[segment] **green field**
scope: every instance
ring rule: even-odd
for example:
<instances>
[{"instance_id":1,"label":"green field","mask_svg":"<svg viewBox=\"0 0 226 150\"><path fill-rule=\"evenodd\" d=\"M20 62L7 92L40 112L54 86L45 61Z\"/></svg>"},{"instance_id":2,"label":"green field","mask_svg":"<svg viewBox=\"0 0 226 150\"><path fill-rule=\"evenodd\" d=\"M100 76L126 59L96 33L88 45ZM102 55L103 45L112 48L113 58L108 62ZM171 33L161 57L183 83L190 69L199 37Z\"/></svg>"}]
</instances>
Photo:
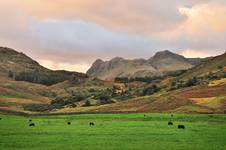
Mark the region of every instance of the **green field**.
<instances>
[{"instance_id":1,"label":"green field","mask_svg":"<svg viewBox=\"0 0 226 150\"><path fill-rule=\"evenodd\" d=\"M126 150L130 149L137 150L213 150L226 150L226 115L175 115L172 117L168 114L146 114L146 118L143 114L87 114L85 115L73 115L29 117L25 117L4 115L0 115L1 120L0 121L0 150L18 150L22 149L31 150L108 150ZM34 127L28 127L29 119L32 119L36 126ZM186 129L177 129L177 124L181 124L185 125ZM168 121L172 120L174 124L173 126L168 126ZM89 126L89 122L94 122L96 126ZM73 124L67 125L68 120Z\"/></svg>"}]
</instances>

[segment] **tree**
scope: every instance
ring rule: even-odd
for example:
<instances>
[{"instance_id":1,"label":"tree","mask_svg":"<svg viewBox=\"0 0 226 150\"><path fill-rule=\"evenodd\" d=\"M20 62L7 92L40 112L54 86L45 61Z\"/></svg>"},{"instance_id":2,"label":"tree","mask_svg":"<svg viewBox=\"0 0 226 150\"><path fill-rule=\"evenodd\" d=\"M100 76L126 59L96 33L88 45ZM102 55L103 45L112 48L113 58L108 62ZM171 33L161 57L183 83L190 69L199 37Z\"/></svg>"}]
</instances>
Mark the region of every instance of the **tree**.
<instances>
[{"instance_id":1,"label":"tree","mask_svg":"<svg viewBox=\"0 0 226 150\"><path fill-rule=\"evenodd\" d=\"M91 106L91 102L88 100L87 100L84 105L84 106L89 107L87 106Z\"/></svg>"},{"instance_id":2,"label":"tree","mask_svg":"<svg viewBox=\"0 0 226 150\"><path fill-rule=\"evenodd\" d=\"M20 72L19 74L15 76L15 80L20 81L26 81L34 83L38 83L48 85L56 84L56 83L64 81L69 78L67 75L65 75L58 73L54 72L56 73L43 73L39 72L36 68L36 70L29 72Z\"/></svg>"}]
</instances>

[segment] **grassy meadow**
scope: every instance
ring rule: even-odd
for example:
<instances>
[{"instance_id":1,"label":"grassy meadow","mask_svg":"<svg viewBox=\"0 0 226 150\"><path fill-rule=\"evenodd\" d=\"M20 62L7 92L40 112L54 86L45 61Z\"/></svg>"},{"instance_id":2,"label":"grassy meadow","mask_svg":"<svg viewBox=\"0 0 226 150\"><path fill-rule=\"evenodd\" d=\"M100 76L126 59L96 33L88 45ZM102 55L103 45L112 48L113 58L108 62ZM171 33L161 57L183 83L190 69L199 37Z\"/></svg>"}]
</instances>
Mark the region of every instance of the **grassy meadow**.
<instances>
[{"instance_id":1,"label":"grassy meadow","mask_svg":"<svg viewBox=\"0 0 226 150\"><path fill-rule=\"evenodd\" d=\"M83 114L81 115L71 115L49 116L36 116L28 117L5 115L0 115L1 120L0 121L0 149L3 150L80 150L126 150L130 149L137 150L199 150L226 150L226 115L181 115L174 114L173 117L169 114L142 114ZM29 122L30 118L34 124L35 122L35 127L29 127ZM180 124L185 125L185 130L176 128ZM172 126L168 126L168 121L171 121L175 124ZM94 122L96 126L89 126L89 122ZM66 125L69 120L72 125Z\"/></svg>"}]
</instances>

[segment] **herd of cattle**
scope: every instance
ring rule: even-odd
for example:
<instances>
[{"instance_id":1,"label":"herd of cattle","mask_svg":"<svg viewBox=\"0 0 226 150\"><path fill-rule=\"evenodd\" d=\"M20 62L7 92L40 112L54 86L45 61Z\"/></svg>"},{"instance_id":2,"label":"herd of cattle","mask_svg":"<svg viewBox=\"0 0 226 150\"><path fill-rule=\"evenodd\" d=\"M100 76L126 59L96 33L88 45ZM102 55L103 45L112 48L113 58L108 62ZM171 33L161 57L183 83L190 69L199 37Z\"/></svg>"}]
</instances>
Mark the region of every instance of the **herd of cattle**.
<instances>
[{"instance_id":1,"label":"herd of cattle","mask_svg":"<svg viewBox=\"0 0 226 150\"><path fill-rule=\"evenodd\" d=\"M35 123L32 123L32 122L31 118L29 121L29 125L30 127L35 126ZM95 125L94 122L90 122L89 124L90 126L94 126ZM71 122L69 121L66 123L69 125L71 125ZM0 119L1 121L1 117Z\"/></svg>"},{"instance_id":2,"label":"herd of cattle","mask_svg":"<svg viewBox=\"0 0 226 150\"><path fill-rule=\"evenodd\" d=\"M35 122L34 124L30 118L29 123L30 128L31 127L34 127L35 126ZM185 126L183 125L178 125L177 128L180 129L185 129ZM94 126L96 124L93 122L89 122L90 127L91 126ZM168 125L171 126L173 125L173 122L169 121L171 122L168 122ZM69 125L71 125L71 122L69 121L66 123ZM3 119L1 118L0 118L1 121ZM146 115L143 116L146 117ZM173 115L170 116L173 117Z\"/></svg>"}]
</instances>

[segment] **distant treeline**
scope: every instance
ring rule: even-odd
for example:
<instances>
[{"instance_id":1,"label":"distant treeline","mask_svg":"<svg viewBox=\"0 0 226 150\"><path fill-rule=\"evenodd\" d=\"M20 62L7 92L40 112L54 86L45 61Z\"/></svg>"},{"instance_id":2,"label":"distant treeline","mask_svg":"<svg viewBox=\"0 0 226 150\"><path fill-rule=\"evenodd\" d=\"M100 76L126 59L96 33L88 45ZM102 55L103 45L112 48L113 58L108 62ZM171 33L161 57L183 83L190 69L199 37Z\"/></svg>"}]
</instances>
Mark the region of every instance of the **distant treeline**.
<instances>
[{"instance_id":1,"label":"distant treeline","mask_svg":"<svg viewBox=\"0 0 226 150\"><path fill-rule=\"evenodd\" d=\"M160 79L163 77L159 76L150 77L146 76L148 77L137 77L133 78L123 77L117 77L115 78L115 82L124 83L135 82L133 81L147 82L149 83L153 81L154 80Z\"/></svg>"},{"instance_id":2,"label":"distant treeline","mask_svg":"<svg viewBox=\"0 0 226 150\"><path fill-rule=\"evenodd\" d=\"M68 73L58 72L41 72L35 71L25 72L21 72L17 74L14 76L12 72L13 71L9 71L9 76L10 78L14 78L17 81L27 81L29 82L42 84L47 85L52 85L70 79L72 74Z\"/></svg>"},{"instance_id":3,"label":"distant treeline","mask_svg":"<svg viewBox=\"0 0 226 150\"><path fill-rule=\"evenodd\" d=\"M178 71L168 72L163 75L157 76L153 76L137 77L117 77L115 78L115 82L123 83L127 83L137 81L151 83L151 82L156 80L160 80L168 76L176 77L186 72L186 70L180 70Z\"/></svg>"}]
</instances>

